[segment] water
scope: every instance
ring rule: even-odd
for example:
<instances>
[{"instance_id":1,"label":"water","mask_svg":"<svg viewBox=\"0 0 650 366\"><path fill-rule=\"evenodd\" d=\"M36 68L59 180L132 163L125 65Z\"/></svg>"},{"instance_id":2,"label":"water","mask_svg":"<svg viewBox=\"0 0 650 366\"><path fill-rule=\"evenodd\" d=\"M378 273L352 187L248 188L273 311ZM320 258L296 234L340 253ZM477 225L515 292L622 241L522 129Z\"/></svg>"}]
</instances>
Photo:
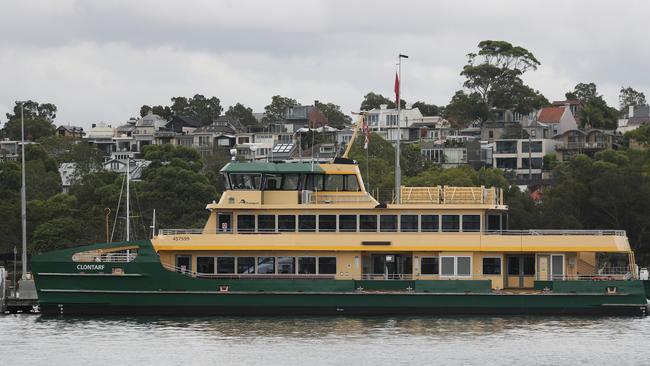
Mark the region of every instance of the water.
<instances>
[{"instance_id":1,"label":"water","mask_svg":"<svg viewBox=\"0 0 650 366\"><path fill-rule=\"evenodd\" d=\"M146 317L62 318L31 315L0 316L0 365L256 365L447 365L451 364L484 365L650 365L650 318L484 317L286 317L168 318Z\"/></svg>"}]
</instances>

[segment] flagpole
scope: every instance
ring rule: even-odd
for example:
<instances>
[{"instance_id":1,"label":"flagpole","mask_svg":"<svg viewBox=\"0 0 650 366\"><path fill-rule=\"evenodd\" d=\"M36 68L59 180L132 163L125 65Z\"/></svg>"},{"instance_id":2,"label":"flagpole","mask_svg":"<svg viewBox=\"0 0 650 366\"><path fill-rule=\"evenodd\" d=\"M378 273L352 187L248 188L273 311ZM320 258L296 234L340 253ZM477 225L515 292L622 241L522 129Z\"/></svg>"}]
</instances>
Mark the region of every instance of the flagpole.
<instances>
[{"instance_id":1,"label":"flagpole","mask_svg":"<svg viewBox=\"0 0 650 366\"><path fill-rule=\"evenodd\" d=\"M398 54L398 67L397 88L396 92L397 106L397 112L398 110L397 119L397 138L396 147L395 170L395 203L401 203L401 196L400 192L401 182L400 151L401 129L401 61L402 58L408 58L408 55Z\"/></svg>"}]
</instances>

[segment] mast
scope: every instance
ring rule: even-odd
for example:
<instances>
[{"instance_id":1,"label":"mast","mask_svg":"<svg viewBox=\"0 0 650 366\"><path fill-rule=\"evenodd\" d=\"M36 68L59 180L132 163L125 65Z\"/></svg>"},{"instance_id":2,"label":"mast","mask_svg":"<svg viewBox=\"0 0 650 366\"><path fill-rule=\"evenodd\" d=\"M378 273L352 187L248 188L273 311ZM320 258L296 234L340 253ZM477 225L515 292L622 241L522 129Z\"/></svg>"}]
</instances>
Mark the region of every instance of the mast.
<instances>
[{"instance_id":1,"label":"mast","mask_svg":"<svg viewBox=\"0 0 650 366\"><path fill-rule=\"evenodd\" d=\"M130 183L129 185L130 177L130 159L131 158L127 159L126 174L126 241L130 241Z\"/></svg>"},{"instance_id":2,"label":"mast","mask_svg":"<svg viewBox=\"0 0 650 366\"><path fill-rule=\"evenodd\" d=\"M396 148L395 171L395 192L396 204L401 202L400 192L401 182L400 151L401 129L401 60L403 58L408 58L408 55L398 54L398 67L397 100L397 108L398 112L397 119L397 139Z\"/></svg>"},{"instance_id":3,"label":"mast","mask_svg":"<svg viewBox=\"0 0 650 366\"><path fill-rule=\"evenodd\" d=\"M20 102L21 108L21 129L22 151L21 158L22 162L21 173L22 184L21 191L21 213L22 235L22 254L21 258L22 266L22 272L21 279L26 281L27 265L27 256L26 233L26 196L25 151L24 117L24 100Z\"/></svg>"}]
</instances>

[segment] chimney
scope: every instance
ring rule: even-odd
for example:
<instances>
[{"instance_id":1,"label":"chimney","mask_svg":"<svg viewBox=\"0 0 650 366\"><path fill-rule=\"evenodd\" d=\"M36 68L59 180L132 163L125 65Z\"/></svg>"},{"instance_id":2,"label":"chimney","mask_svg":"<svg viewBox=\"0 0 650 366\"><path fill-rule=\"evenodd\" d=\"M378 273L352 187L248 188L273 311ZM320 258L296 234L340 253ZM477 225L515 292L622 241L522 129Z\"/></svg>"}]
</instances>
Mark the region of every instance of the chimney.
<instances>
[{"instance_id":1,"label":"chimney","mask_svg":"<svg viewBox=\"0 0 650 366\"><path fill-rule=\"evenodd\" d=\"M630 118L634 117L634 107L636 106L630 105L628 110L628 118Z\"/></svg>"},{"instance_id":2,"label":"chimney","mask_svg":"<svg viewBox=\"0 0 650 366\"><path fill-rule=\"evenodd\" d=\"M381 104L380 107L381 110L386 110L388 106L387 104Z\"/></svg>"}]
</instances>

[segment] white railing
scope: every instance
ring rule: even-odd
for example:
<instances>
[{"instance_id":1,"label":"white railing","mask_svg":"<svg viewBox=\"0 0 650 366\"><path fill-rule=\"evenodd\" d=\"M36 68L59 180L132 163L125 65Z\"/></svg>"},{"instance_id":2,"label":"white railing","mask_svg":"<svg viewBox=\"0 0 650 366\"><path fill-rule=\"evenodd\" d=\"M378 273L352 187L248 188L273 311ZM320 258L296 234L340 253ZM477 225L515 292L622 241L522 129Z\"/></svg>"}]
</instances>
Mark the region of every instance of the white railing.
<instances>
[{"instance_id":1,"label":"white railing","mask_svg":"<svg viewBox=\"0 0 650 366\"><path fill-rule=\"evenodd\" d=\"M366 273L361 275L361 279L364 280L412 280L414 275L410 274L370 274Z\"/></svg>"},{"instance_id":2,"label":"white railing","mask_svg":"<svg viewBox=\"0 0 650 366\"><path fill-rule=\"evenodd\" d=\"M519 235L524 236L547 235L578 235L601 236L626 236L626 230L583 230L561 229L531 229L529 230L502 230L486 231L485 234L490 235Z\"/></svg>"},{"instance_id":3,"label":"white railing","mask_svg":"<svg viewBox=\"0 0 650 366\"><path fill-rule=\"evenodd\" d=\"M158 235L185 235L198 234L202 234L204 233L204 229L192 228L194 229L159 229L158 231Z\"/></svg>"},{"instance_id":4,"label":"white railing","mask_svg":"<svg viewBox=\"0 0 650 366\"><path fill-rule=\"evenodd\" d=\"M373 202L373 198L366 194L361 195L357 194L349 194L323 193L313 192L305 197L309 198L305 200L302 203L319 204L342 203L369 203Z\"/></svg>"},{"instance_id":5,"label":"white railing","mask_svg":"<svg viewBox=\"0 0 650 366\"><path fill-rule=\"evenodd\" d=\"M127 263L133 261L137 256L137 252L133 253L78 253L73 256L73 262L84 262L107 263Z\"/></svg>"}]
</instances>

